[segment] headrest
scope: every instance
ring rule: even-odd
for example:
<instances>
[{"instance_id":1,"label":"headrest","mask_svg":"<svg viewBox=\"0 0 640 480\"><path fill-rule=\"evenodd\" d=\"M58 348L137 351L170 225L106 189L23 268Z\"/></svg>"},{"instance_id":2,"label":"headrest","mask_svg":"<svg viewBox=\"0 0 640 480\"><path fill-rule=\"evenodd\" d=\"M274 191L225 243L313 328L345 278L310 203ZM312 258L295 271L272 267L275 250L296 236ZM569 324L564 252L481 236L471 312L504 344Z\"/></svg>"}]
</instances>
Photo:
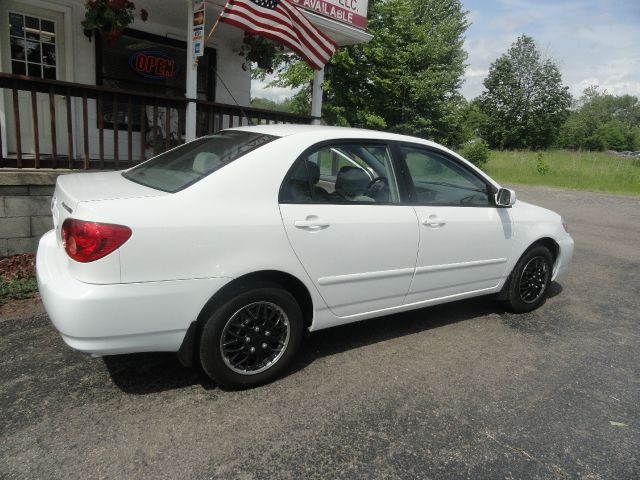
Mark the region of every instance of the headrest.
<instances>
[{"instance_id":1,"label":"headrest","mask_svg":"<svg viewBox=\"0 0 640 480\"><path fill-rule=\"evenodd\" d=\"M320 179L320 169L318 165L318 164L311 162L307 162L307 167L311 181L313 185L317 184Z\"/></svg>"},{"instance_id":2,"label":"headrest","mask_svg":"<svg viewBox=\"0 0 640 480\"><path fill-rule=\"evenodd\" d=\"M307 161L305 162L299 162L296 166L290 178L290 181L305 183L308 182L308 178L311 177L311 183L314 185L319 181L320 177L320 170L318 165L312 162Z\"/></svg>"},{"instance_id":3,"label":"headrest","mask_svg":"<svg viewBox=\"0 0 640 480\"><path fill-rule=\"evenodd\" d=\"M350 166L344 166L340 168L336 180L335 191L344 196L353 197L361 195L365 193L369 184L370 179L366 172L361 168Z\"/></svg>"},{"instance_id":4,"label":"headrest","mask_svg":"<svg viewBox=\"0 0 640 480\"><path fill-rule=\"evenodd\" d=\"M220 157L216 154L212 152L199 152L195 157L193 163L192 170L197 173L202 174L206 174L220 167Z\"/></svg>"}]
</instances>

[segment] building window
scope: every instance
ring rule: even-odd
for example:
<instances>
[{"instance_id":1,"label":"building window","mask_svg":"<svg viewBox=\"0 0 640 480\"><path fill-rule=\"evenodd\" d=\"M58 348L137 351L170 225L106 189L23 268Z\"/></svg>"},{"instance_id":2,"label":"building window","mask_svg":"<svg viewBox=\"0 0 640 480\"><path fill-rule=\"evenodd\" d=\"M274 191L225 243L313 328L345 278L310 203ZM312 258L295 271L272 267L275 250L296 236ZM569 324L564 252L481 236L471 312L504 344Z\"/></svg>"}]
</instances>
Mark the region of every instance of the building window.
<instances>
[{"instance_id":1,"label":"building window","mask_svg":"<svg viewBox=\"0 0 640 480\"><path fill-rule=\"evenodd\" d=\"M56 30L54 21L13 12L9 12L11 62L12 68L12 73L16 74L56 80L57 76L56 43Z\"/></svg>"},{"instance_id":2,"label":"building window","mask_svg":"<svg viewBox=\"0 0 640 480\"><path fill-rule=\"evenodd\" d=\"M186 94L187 46L186 42L171 39L134 30L126 29L118 40L110 43L96 36L97 84L132 91L139 91L159 95L166 95L180 97ZM207 48L204 56L200 61L198 71L198 98L212 101L215 97L215 74L213 70L216 66L215 49Z\"/></svg>"},{"instance_id":3,"label":"building window","mask_svg":"<svg viewBox=\"0 0 640 480\"><path fill-rule=\"evenodd\" d=\"M96 35L96 84L130 92L143 92L161 97L167 96L184 97L186 89L187 46L185 42L125 28L122 36L114 42L106 42ZM204 55L199 61L197 98L205 100L215 100L215 81L216 55L215 49L207 48ZM165 118L159 119L158 126L153 127L153 107L148 100L143 117L147 119L145 127L147 136L162 137L169 134L173 140L183 133L184 125L178 125L178 110L172 107L171 114L171 132L159 131L165 128ZM103 122L104 128L112 129L114 124L113 105L109 99L105 99L103 106ZM128 121L126 99L121 98L117 109L119 128L126 129ZM133 131L140 131L140 107L138 99L134 97L134 108L131 122ZM164 103L159 100L159 116L164 115Z\"/></svg>"}]
</instances>

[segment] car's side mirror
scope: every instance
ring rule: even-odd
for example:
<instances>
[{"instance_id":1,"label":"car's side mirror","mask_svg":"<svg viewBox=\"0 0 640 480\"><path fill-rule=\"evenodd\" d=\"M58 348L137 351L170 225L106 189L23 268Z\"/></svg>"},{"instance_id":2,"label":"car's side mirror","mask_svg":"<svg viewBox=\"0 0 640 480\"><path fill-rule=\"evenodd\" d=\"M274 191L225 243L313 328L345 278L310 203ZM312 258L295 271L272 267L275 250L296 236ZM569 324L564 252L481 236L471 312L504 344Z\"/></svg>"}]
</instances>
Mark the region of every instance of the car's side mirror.
<instances>
[{"instance_id":1,"label":"car's side mirror","mask_svg":"<svg viewBox=\"0 0 640 480\"><path fill-rule=\"evenodd\" d=\"M509 189L501 188L496 195L496 205L500 207L505 207L505 208L513 206L516 202L516 194L514 190Z\"/></svg>"}]
</instances>

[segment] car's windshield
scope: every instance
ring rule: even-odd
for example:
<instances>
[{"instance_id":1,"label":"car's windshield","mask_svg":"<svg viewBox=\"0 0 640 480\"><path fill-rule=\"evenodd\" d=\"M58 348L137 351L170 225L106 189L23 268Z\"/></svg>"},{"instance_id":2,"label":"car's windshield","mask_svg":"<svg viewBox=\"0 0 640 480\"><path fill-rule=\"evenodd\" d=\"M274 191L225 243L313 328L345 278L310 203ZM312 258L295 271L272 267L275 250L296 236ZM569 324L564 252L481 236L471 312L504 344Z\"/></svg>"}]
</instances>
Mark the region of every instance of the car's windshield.
<instances>
[{"instance_id":1,"label":"car's windshield","mask_svg":"<svg viewBox=\"0 0 640 480\"><path fill-rule=\"evenodd\" d=\"M124 177L134 182L163 191L172 193L183 189L197 182L208 175L255 149L279 137L253 132L229 130L225 131L199 139L157 156L138 166L123 173Z\"/></svg>"}]
</instances>

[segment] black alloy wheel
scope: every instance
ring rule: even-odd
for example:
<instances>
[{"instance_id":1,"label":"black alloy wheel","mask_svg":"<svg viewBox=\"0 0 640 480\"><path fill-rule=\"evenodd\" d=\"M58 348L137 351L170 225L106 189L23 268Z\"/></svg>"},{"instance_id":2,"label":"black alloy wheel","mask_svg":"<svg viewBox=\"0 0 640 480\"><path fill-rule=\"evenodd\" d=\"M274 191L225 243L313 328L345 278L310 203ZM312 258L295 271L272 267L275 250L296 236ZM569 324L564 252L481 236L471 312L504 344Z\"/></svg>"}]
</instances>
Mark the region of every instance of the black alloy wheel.
<instances>
[{"instance_id":1,"label":"black alloy wheel","mask_svg":"<svg viewBox=\"0 0 640 480\"><path fill-rule=\"evenodd\" d=\"M274 303L262 301L250 304L243 307L230 318L223 331L220 341L220 349L224 360L228 367L235 372L244 375L254 375L264 371L274 364L278 362L284 353L289 342L290 334L290 327L288 318L284 310Z\"/></svg>"},{"instance_id":2,"label":"black alloy wheel","mask_svg":"<svg viewBox=\"0 0 640 480\"><path fill-rule=\"evenodd\" d=\"M530 304L534 303L545 293L549 278L549 271L548 264L545 258L540 255L531 259L525 266L520 277L519 286L520 299L526 304Z\"/></svg>"},{"instance_id":3,"label":"black alloy wheel","mask_svg":"<svg viewBox=\"0 0 640 480\"><path fill-rule=\"evenodd\" d=\"M265 384L279 377L290 363L301 343L304 324L302 312L298 303L291 293L278 285L264 282L257 282L251 285L247 285L238 290L220 305L215 306L202 326L199 351L201 364L205 373L222 387L232 389L243 389Z\"/></svg>"},{"instance_id":4,"label":"black alloy wheel","mask_svg":"<svg viewBox=\"0 0 640 480\"><path fill-rule=\"evenodd\" d=\"M539 307L545 303L550 286L553 269L553 258L549 249L541 245L537 245L525 252L516 265L510 276L506 289L506 304L509 309L517 313L529 312Z\"/></svg>"}]
</instances>

